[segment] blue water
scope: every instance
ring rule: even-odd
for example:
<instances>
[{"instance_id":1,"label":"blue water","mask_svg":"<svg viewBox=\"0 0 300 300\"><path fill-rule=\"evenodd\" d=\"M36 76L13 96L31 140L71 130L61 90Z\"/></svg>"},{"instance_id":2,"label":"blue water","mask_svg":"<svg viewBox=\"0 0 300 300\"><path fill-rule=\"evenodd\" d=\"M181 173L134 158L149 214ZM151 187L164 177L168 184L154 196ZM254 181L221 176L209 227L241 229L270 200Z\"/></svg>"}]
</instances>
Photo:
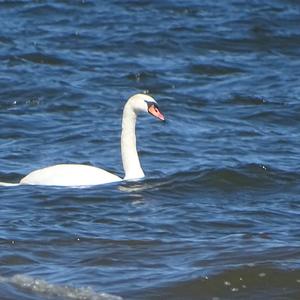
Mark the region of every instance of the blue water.
<instances>
[{"instance_id":1,"label":"blue water","mask_svg":"<svg viewBox=\"0 0 300 300\"><path fill-rule=\"evenodd\" d=\"M17 182L32 170L60 163L77 163L98 166L123 177L120 153L121 111L127 98L136 93L145 92L155 97L167 119L165 125L145 115L138 119L138 148L146 178L138 182L126 182L82 189L31 186L1 187L0 234L0 296L1 300L88 299L214 299L299 299L300 291L300 151L300 33L300 2L291 0L229 1L118 0L110 1L0 1L0 181Z\"/></svg>"}]
</instances>

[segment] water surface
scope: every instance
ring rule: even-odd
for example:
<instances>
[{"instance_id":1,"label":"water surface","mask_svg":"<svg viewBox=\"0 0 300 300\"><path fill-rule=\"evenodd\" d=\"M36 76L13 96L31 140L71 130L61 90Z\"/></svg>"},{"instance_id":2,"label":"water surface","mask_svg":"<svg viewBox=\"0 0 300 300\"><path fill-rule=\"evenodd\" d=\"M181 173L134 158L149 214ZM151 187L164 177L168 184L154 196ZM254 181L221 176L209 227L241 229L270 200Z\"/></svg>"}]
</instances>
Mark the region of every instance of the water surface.
<instances>
[{"instance_id":1,"label":"water surface","mask_svg":"<svg viewBox=\"0 0 300 300\"><path fill-rule=\"evenodd\" d=\"M300 4L296 1L271 0L255 1L144 1L0 1L0 30L0 181L16 182L32 170L59 163L78 163L98 166L123 176L119 145L122 108L128 96L140 92L150 93L156 98L167 119L166 125L144 116L138 120L138 146L146 178L139 182L127 182L83 189L22 186L14 188L1 188L0 237L0 298L4 300L85 299L231 299L299 299L300 289L300 187L300 126L300 59Z\"/></svg>"}]
</instances>

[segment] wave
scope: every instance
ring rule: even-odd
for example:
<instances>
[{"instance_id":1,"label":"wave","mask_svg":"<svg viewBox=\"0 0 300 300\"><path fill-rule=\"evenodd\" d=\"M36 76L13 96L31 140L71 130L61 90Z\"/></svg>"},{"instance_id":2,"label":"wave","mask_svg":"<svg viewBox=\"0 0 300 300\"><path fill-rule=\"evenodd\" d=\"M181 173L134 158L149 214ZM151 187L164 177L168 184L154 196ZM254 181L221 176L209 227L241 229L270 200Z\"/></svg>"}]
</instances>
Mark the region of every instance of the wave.
<instances>
[{"instance_id":1,"label":"wave","mask_svg":"<svg viewBox=\"0 0 300 300\"><path fill-rule=\"evenodd\" d=\"M211 168L196 170L193 169L177 172L164 177L161 174L160 178L153 178L147 179L141 182L128 182L120 186L120 189L124 191L135 192L146 190L154 190L159 189L161 192L184 193L196 191L224 190L229 191L237 191L241 189L246 189L259 190L279 188L284 186L289 187L297 185L300 179L300 174L293 172L274 168L260 164L246 164L233 167L215 168Z\"/></svg>"},{"instance_id":2,"label":"wave","mask_svg":"<svg viewBox=\"0 0 300 300\"><path fill-rule=\"evenodd\" d=\"M80 300L84 299L87 300L122 300L121 297L105 293L96 293L93 289L89 287L85 287L77 288L67 285L60 285L52 284L44 280L39 279L26 275L18 274L11 277L4 277L0 276L0 283L7 283L19 288L32 292L43 294L47 296L54 297L60 297L65 299Z\"/></svg>"}]
</instances>

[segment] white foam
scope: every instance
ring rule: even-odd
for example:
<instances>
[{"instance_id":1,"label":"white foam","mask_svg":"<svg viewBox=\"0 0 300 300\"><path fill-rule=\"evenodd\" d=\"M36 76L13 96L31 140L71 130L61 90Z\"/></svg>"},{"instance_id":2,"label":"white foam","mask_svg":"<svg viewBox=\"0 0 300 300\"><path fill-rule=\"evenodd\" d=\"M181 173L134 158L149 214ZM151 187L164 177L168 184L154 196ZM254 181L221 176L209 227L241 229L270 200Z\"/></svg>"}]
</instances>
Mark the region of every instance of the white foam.
<instances>
[{"instance_id":1,"label":"white foam","mask_svg":"<svg viewBox=\"0 0 300 300\"><path fill-rule=\"evenodd\" d=\"M92 288L88 287L84 287L76 288L71 286L65 285L57 285L49 283L43 280L34 278L30 276L18 274L11 277L4 277L0 276L0 282L9 283L21 288L34 292L44 294L55 297L61 297L66 299L79 300L122 300L122 298L118 296L112 295L105 293L99 293L95 292Z\"/></svg>"}]
</instances>

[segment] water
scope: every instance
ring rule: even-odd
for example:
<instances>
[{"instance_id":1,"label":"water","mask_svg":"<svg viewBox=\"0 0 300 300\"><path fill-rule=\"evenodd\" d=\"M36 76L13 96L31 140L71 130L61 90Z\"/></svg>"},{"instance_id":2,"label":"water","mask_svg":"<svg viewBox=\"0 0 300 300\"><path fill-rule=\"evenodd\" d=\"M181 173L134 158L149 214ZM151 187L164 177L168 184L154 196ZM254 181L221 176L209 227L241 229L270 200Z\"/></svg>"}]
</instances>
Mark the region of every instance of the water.
<instances>
[{"instance_id":1,"label":"water","mask_svg":"<svg viewBox=\"0 0 300 300\"><path fill-rule=\"evenodd\" d=\"M119 146L121 112L126 99L136 92L148 92L156 98L168 121L164 125L145 115L138 120L138 144L143 167L147 175L146 180L81 189L21 186L13 188L1 187L0 236L0 298L4 300L85 299L231 299L300 299L300 187L300 101L300 34L300 3L292 0L231 1L134 1L4 1L0 2L1 29L0 34L0 181L16 182L30 171L57 163L79 163L99 166L119 175L123 175Z\"/></svg>"}]
</instances>

